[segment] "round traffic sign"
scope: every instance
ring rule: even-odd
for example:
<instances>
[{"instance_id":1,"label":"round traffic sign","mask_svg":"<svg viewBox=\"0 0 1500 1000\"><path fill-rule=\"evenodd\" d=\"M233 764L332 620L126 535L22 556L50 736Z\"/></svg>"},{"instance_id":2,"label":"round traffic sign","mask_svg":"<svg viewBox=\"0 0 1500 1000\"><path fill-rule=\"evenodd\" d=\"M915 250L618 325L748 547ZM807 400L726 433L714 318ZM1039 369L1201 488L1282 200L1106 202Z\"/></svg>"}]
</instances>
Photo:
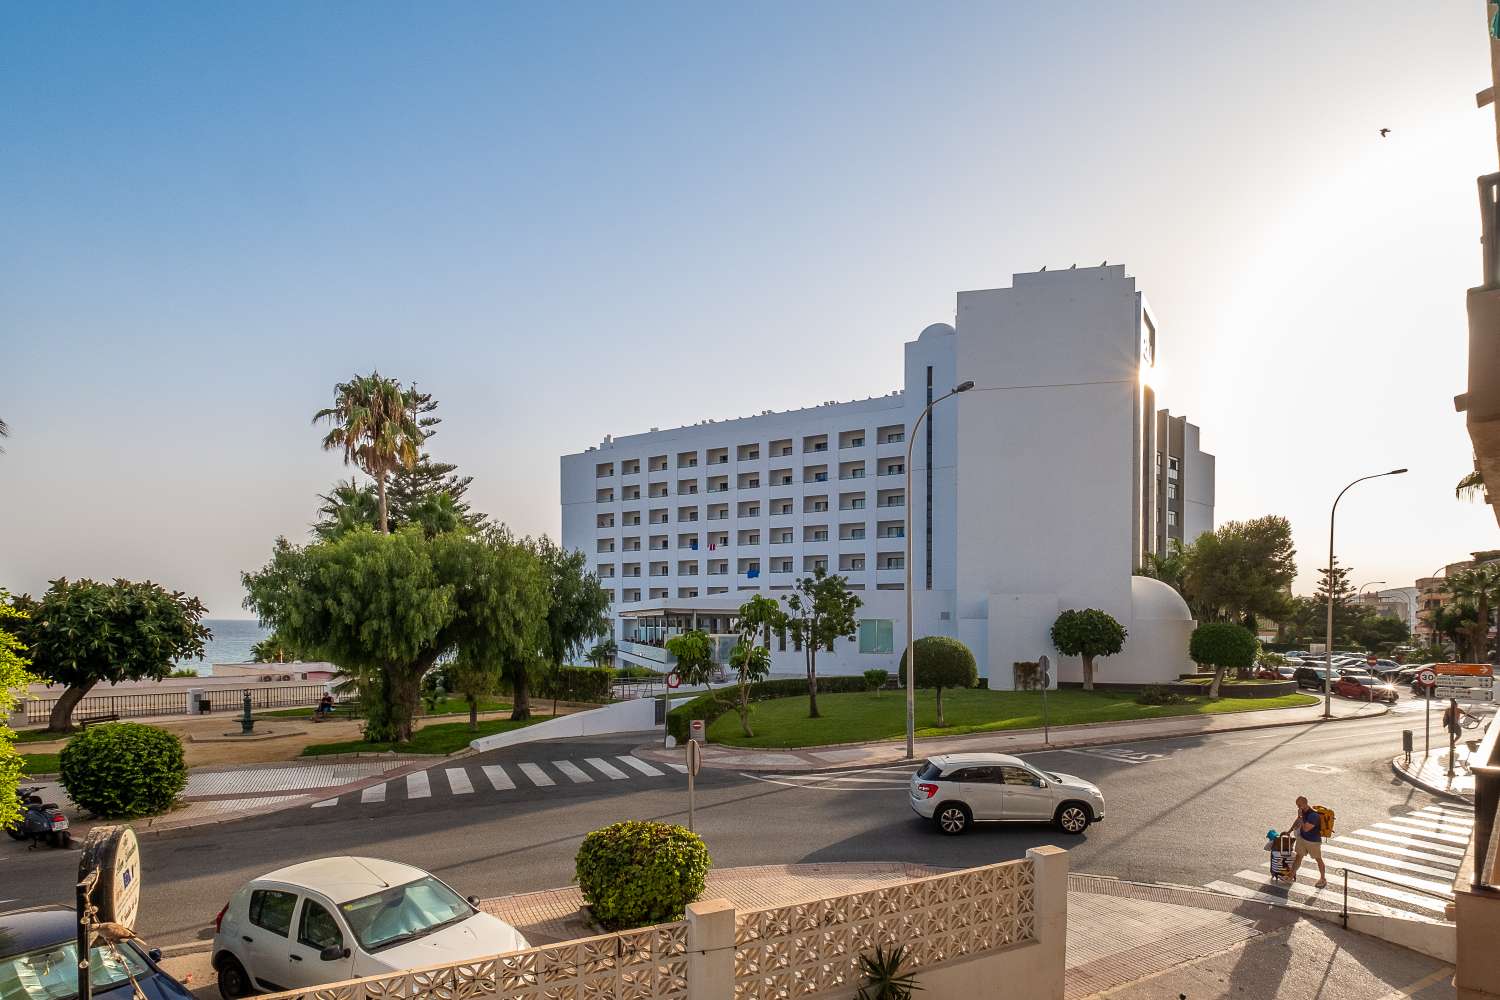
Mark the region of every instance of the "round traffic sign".
<instances>
[{"instance_id":1,"label":"round traffic sign","mask_svg":"<svg viewBox=\"0 0 1500 1000\"><path fill-rule=\"evenodd\" d=\"M1420 683L1424 685L1430 685L1434 683L1436 678L1435 672L1430 669L1423 669L1418 673L1417 678Z\"/></svg>"},{"instance_id":2,"label":"round traffic sign","mask_svg":"<svg viewBox=\"0 0 1500 1000\"><path fill-rule=\"evenodd\" d=\"M667 674L665 681L667 687L673 689L679 687L681 680L680 676L676 671L672 671Z\"/></svg>"}]
</instances>

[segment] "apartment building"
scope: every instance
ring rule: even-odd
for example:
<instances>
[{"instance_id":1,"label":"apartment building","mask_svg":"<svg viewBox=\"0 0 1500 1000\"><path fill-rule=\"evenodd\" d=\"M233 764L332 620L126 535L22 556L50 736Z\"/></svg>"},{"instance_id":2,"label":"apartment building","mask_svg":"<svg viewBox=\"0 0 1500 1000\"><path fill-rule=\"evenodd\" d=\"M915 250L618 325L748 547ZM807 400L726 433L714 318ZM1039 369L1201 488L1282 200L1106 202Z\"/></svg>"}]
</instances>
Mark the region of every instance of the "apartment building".
<instances>
[{"instance_id":1,"label":"apartment building","mask_svg":"<svg viewBox=\"0 0 1500 1000\"><path fill-rule=\"evenodd\" d=\"M1212 525L1214 459L1198 451L1198 428L1157 409L1148 381L1156 351L1156 324L1134 281L1118 266L1015 275L1012 288L958 293L956 324L934 323L905 346L904 387L886 395L622 436L561 459L563 544L587 552L613 602L622 662L663 664L663 638L686 627L728 633L734 610L754 592L778 599L819 568L845 576L863 601L857 635L819 654L820 670L836 674L895 667L905 643L906 517L911 504L913 581L918 635L953 634L971 645L993 687L1011 687L1014 662L1052 655L1048 632L1058 612L1069 607L1106 607L1132 630L1127 652L1107 662L1105 680L1166 679L1186 668L1187 608L1168 586L1131 575L1145 553L1163 547L1168 536L1188 540ZM967 378L976 388L936 407L913 439L908 432L927 403ZM800 671L803 654L783 637L773 638L773 670Z\"/></svg>"}]
</instances>

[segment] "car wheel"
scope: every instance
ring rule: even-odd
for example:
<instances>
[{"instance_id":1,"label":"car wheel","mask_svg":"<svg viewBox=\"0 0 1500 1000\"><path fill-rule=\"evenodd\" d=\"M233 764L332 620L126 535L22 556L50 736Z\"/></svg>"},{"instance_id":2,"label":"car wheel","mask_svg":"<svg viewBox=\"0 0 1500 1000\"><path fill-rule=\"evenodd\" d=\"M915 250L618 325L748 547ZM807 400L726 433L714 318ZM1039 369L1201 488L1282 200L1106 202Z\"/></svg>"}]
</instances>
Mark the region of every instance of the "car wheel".
<instances>
[{"instance_id":1,"label":"car wheel","mask_svg":"<svg viewBox=\"0 0 1500 1000\"><path fill-rule=\"evenodd\" d=\"M972 820L971 814L967 807L959 803L950 803L940 806L934 816L934 820L939 829L943 834L953 836L966 832Z\"/></svg>"},{"instance_id":2,"label":"car wheel","mask_svg":"<svg viewBox=\"0 0 1500 1000\"><path fill-rule=\"evenodd\" d=\"M1086 830L1091 821L1091 815L1088 807L1081 803L1075 802L1068 802L1059 807L1055 819L1058 826L1065 832L1076 835L1081 834Z\"/></svg>"},{"instance_id":3,"label":"car wheel","mask_svg":"<svg viewBox=\"0 0 1500 1000\"><path fill-rule=\"evenodd\" d=\"M248 976L241 963L232 955L224 955L216 964L218 975L218 989L223 1000L239 1000L250 995L254 992Z\"/></svg>"}]
</instances>

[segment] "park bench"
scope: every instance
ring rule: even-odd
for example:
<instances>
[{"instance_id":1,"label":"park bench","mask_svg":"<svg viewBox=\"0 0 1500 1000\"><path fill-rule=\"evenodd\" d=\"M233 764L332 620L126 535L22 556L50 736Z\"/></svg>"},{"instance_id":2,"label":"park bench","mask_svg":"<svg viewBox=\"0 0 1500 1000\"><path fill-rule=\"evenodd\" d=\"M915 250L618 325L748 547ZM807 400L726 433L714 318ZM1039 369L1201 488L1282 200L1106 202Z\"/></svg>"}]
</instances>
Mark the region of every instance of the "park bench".
<instances>
[{"instance_id":1,"label":"park bench","mask_svg":"<svg viewBox=\"0 0 1500 1000\"><path fill-rule=\"evenodd\" d=\"M81 729L97 724L120 721L120 717L118 713L100 713L90 715L80 716L76 720L77 727Z\"/></svg>"}]
</instances>

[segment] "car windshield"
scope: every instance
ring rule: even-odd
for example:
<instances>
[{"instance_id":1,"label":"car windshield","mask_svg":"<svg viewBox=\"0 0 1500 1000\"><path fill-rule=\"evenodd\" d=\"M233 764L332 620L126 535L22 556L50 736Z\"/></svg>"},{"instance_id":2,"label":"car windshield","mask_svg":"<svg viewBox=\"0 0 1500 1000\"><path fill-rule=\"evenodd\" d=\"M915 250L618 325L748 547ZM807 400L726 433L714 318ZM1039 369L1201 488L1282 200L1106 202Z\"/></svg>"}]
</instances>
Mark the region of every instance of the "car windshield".
<instances>
[{"instance_id":1,"label":"car windshield","mask_svg":"<svg viewBox=\"0 0 1500 1000\"><path fill-rule=\"evenodd\" d=\"M422 936L467 918L475 912L469 904L435 877L428 876L413 882L340 904L339 908L361 947L368 953Z\"/></svg>"},{"instance_id":2,"label":"car windshield","mask_svg":"<svg viewBox=\"0 0 1500 1000\"><path fill-rule=\"evenodd\" d=\"M77 945L72 941L0 959L0 1000L67 1000L78 995ZM90 979L93 990L102 992L127 983L127 973L140 979L150 971L140 954L126 942L115 948L92 948L90 955Z\"/></svg>"}]
</instances>

